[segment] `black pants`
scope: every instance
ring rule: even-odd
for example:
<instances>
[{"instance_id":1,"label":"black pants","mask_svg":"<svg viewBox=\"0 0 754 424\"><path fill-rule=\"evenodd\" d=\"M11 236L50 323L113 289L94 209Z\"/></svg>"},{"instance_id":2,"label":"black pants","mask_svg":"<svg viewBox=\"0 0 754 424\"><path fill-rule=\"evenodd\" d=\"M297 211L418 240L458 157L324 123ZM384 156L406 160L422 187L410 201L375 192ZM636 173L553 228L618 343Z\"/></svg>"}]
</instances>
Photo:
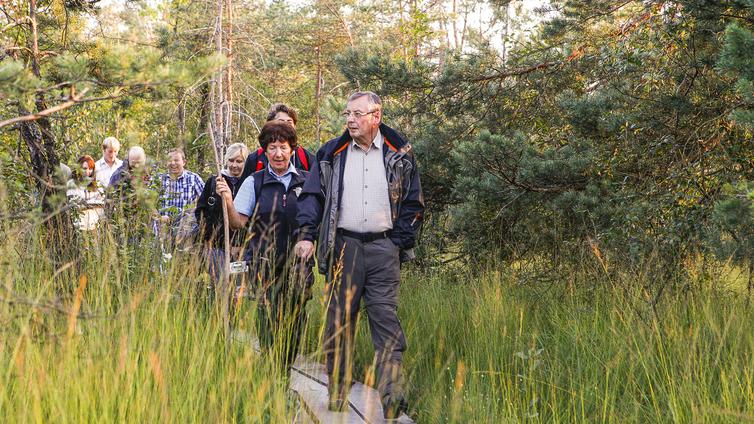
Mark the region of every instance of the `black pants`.
<instances>
[{"instance_id":1,"label":"black pants","mask_svg":"<svg viewBox=\"0 0 754 424\"><path fill-rule=\"evenodd\" d=\"M286 266L281 266L274 270L270 269L262 269L258 276L260 293L258 300L257 322L257 329L261 348L274 356L281 368L285 371L293 364L298 353L303 332L306 326L306 313L305 308L307 301L312 297L310 288L313 281L312 264L303 264L293 260Z\"/></svg>"},{"instance_id":2,"label":"black pants","mask_svg":"<svg viewBox=\"0 0 754 424\"><path fill-rule=\"evenodd\" d=\"M368 317L371 336L375 351L377 387L383 397L403 394L401 369L402 355L406 348L405 336L397 315L398 291L400 280L399 248L388 238L367 242L338 234L335 242L334 263L330 272L328 309L324 345L331 392L338 391L345 395L352 379L354 339L360 305L363 298Z\"/></svg>"}]
</instances>

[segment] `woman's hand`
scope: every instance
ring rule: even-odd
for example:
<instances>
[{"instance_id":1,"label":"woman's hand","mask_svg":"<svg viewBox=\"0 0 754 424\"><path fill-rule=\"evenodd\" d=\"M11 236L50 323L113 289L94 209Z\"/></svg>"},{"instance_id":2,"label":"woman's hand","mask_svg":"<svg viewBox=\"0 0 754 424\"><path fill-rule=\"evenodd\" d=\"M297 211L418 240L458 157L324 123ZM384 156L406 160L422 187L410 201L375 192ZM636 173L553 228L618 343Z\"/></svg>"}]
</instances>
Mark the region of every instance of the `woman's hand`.
<instances>
[{"instance_id":1,"label":"woman's hand","mask_svg":"<svg viewBox=\"0 0 754 424\"><path fill-rule=\"evenodd\" d=\"M232 201L232 193L226 182L224 178L216 178L216 193L228 201Z\"/></svg>"}]
</instances>

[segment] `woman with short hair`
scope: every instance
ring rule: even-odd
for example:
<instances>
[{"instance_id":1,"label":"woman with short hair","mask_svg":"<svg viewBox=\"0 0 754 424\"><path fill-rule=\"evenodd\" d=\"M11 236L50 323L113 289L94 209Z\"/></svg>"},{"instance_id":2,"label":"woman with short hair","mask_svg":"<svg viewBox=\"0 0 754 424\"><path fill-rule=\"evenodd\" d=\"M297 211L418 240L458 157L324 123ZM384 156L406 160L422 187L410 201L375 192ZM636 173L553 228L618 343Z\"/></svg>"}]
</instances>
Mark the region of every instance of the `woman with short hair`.
<instances>
[{"instance_id":1,"label":"woman with short hair","mask_svg":"<svg viewBox=\"0 0 754 424\"><path fill-rule=\"evenodd\" d=\"M245 256L250 264L252 282L259 286L257 325L260 344L263 349L281 354L280 363L286 371L298 353L299 343L306 323L304 307L310 296L309 289L313 281L312 262L298 262L292 250L297 240L298 228L296 217L298 209L297 200L309 172L298 169L291 163L290 158L297 146L297 136L294 128L285 122L271 121L265 124L259 136L259 141L267 158L267 166L248 177L242 184L234 200L232 190L224 182L218 181L216 192L224 198L228 207L228 217L231 228L243 228L250 222L249 232L250 237Z\"/></svg>"}]
</instances>

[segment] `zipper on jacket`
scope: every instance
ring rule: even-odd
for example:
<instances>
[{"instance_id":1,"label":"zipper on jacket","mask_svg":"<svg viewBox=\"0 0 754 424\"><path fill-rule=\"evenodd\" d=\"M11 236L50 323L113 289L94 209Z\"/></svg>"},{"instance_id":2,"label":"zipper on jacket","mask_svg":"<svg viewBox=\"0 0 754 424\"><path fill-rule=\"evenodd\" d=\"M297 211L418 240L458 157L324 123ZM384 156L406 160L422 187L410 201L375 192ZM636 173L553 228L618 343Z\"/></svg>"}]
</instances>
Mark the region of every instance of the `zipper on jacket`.
<instances>
[{"instance_id":1,"label":"zipper on jacket","mask_svg":"<svg viewBox=\"0 0 754 424\"><path fill-rule=\"evenodd\" d=\"M284 193L282 197L282 205L285 209L286 206L286 203L287 195Z\"/></svg>"}]
</instances>

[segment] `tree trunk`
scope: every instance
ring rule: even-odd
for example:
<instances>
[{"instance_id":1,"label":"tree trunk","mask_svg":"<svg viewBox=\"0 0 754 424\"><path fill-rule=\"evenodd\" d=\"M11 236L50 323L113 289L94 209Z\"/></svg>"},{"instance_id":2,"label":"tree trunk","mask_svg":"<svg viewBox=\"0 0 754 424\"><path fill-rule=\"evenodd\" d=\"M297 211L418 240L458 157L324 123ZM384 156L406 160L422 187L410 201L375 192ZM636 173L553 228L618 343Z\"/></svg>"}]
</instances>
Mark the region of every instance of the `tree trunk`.
<instances>
[{"instance_id":1,"label":"tree trunk","mask_svg":"<svg viewBox=\"0 0 754 424\"><path fill-rule=\"evenodd\" d=\"M228 134L230 127L230 114L231 106L229 100L226 96L230 89L230 63L214 75L210 82L209 99L210 106L207 132L208 132L214 154L217 174L216 178L221 178L222 159L224 148L229 140ZM224 248L225 252L224 259L224 268L220 284L221 312L226 342L230 343L230 298L231 294L230 279L230 239L227 206L223 197ZM214 39L216 52L224 54L230 58L230 44L226 44L229 37L224 36L223 25L223 18L225 11L225 1L217 0ZM232 21L227 24L232 26Z\"/></svg>"},{"instance_id":2,"label":"tree trunk","mask_svg":"<svg viewBox=\"0 0 754 424\"><path fill-rule=\"evenodd\" d=\"M316 133L317 147L321 146L321 115L322 93L322 82L323 74L321 58L321 46L316 46L317 62L317 77L315 93L316 109Z\"/></svg>"},{"instance_id":3,"label":"tree trunk","mask_svg":"<svg viewBox=\"0 0 754 424\"><path fill-rule=\"evenodd\" d=\"M19 125L20 132L29 149L33 171L37 179L37 185L39 192L39 200L44 212L49 213L54 209L49 200L49 195L54 187L51 179L51 175L59 164L59 159L56 151L55 138L52 132L51 124L48 117L42 117L33 122L26 122ZM31 56L30 61L32 72L36 77L41 78L39 59L39 52L36 7L36 0L29 0L29 16L31 31L30 46ZM48 109L40 93L35 100L35 106L38 112ZM19 105L19 114L28 115L29 111Z\"/></svg>"},{"instance_id":4,"label":"tree trunk","mask_svg":"<svg viewBox=\"0 0 754 424\"><path fill-rule=\"evenodd\" d=\"M207 132L211 131L210 122L211 111L210 98L210 83L205 83L200 87L201 97L201 101L199 121L198 127L196 128L195 135L196 140L202 139L202 132L208 133ZM202 169L206 168L207 164L207 159L205 153L205 149L201 148L197 148L197 160L198 166ZM208 134L207 139L212 139Z\"/></svg>"},{"instance_id":5,"label":"tree trunk","mask_svg":"<svg viewBox=\"0 0 754 424\"><path fill-rule=\"evenodd\" d=\"M185 94L183 90L181 90L177 110L177 119L178 135L179 143L180 147L185 149L186 145L186 104L185 106L186 101Z\"/></svg>"},{"instance_id":6,"label":"tree trunk","mask_svg":"<svg viewBox=\"0 0 754 424\"><path fill-rule=\"evenodd\" d=\"M232 89L233 49L232 41L233 25L233 7L232 0L225 0L225 9L227 16L223 40L224 42L224 52L227 58L227 64L224 69L223 84L223 110L224 114L223 129L223 143L225 147L232 143L232 106L233 102Z\"/></svg>"}]
</instances>

